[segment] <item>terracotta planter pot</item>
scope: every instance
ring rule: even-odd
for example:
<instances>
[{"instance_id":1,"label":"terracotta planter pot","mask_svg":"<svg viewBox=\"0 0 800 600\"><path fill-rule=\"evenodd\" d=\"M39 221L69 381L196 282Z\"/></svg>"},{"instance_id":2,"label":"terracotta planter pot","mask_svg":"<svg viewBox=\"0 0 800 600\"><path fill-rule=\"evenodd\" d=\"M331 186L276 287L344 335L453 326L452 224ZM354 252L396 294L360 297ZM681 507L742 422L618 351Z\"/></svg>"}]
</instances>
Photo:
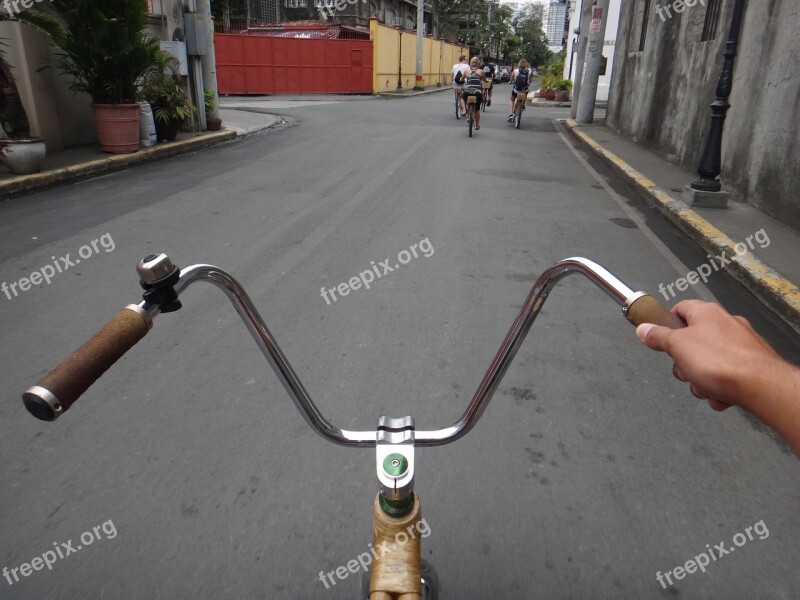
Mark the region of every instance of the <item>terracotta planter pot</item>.
<instances>
[{"instance_id":1,"label":"terracotta planter pot","mask_svg":"<svg viewBox=\"0 0 800 600\"><path fill-rule=\"evenodd\" d=\"M210 117L206 119L207 125L207 129L210 131L217 131L221 130L222 119L217 117Z\"/></svg>"},{"instance_id":2,"label":"terracotta planter pot","mask_svg":"<svg viewBox=\"0 0 800 600\"><path fill-rule=\"evenodd\" d=\"M559 101L565 102L570 100L570 95L569 91L558 91L556 95L556 100Z\"/></svg>"},{"instance_id":3,"label":"terracotta planter pot","mask_svg":"<svg viewBox=\"0 0 800 600\"><path fill-rule=\"evenodd\" d=\"M556 91L551 89L549 89L545 91L545 99L549 101L555 100L556 96Z\"/></svg>"},{"instance_id":4,"label":"terracotta planter pot","mask_svg":"<svg viewBox=\"0 0 800 600\"><path fill-rule=\"evenodd\" d=\"M92 104L99 142L103 151L116 154L133 153L139 151L139 104Z\"/></svg>"},{"instance_id":5,"label":"terracotta planter pot","mask_svg":"<svg viewBox=\"0 0 800 600\"><path fill-rule=\"evenodd\" d=\"M39 172L46 157L46 147L44 141L39 138L31 138L18 140L10 139L0 141L0 158L8 167L11 172L18 175L30 174Z\"/></svg>"}]
</instances>

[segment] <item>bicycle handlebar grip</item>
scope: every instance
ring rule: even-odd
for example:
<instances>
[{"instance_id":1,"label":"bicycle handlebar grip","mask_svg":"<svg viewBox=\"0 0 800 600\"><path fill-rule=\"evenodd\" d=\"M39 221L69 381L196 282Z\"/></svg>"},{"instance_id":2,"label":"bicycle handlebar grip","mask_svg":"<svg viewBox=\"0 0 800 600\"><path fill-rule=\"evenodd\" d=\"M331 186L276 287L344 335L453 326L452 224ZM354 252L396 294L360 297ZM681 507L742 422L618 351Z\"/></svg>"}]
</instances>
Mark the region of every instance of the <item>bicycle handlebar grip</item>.
<instances>
[{"instance_id":1,"label":"bicycle handlebar grip","mask_svg":"<svg viewBox=\"0 0 800 600\"><path fill-rule=\"evenodd\" d=\"M117 313L108 323L64 361L23 394L23 402L30 413L41 420L52 421L68 410L75 401L120 358L148 333L152 325L152 319L149 314L137 305L128 305Z\"/></svg>"},{"instance_id":2,"label":"bicycle handlebar grip","mask_svg":"<svg viewBox=\"0 0 800 600\"><path fill-rule=\"evenodd\" d=\"M640 291L625 302L625 315L629 322L638 327L641 323L650 323L668 327L672 329L680 329L686 327L684 321L675 315L655 298Z\"/></svg>"}]
</instances>

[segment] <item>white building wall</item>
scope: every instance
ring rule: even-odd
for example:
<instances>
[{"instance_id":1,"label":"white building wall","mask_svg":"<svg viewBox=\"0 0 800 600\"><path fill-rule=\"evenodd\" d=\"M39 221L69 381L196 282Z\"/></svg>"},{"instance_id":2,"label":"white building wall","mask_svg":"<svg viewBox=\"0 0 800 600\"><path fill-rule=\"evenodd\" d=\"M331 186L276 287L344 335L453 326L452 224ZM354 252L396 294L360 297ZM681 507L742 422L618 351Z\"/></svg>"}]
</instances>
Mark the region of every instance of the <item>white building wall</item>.
<instances>
[{"instance_id":1,"label":"white building wall","mask_svg":"<svg viewBox=\"0 0 800 600\"><path fill-rule=\"evenodd\" d=\"M610 87L619 21L621 0L610 0L603 50L603 55L607 60L607 66L606 73L599 78L597 97L597 101L608 101ZM584 2L590 2L594 0L577 0L574 16L574 20L570 24L570 35L567 41L567 57L565 61L564 78L572 80L574 85L575 78L578 44L578 36L574 31L580 26L580 16L582 12Z\"/></svg>"}]
</instances>

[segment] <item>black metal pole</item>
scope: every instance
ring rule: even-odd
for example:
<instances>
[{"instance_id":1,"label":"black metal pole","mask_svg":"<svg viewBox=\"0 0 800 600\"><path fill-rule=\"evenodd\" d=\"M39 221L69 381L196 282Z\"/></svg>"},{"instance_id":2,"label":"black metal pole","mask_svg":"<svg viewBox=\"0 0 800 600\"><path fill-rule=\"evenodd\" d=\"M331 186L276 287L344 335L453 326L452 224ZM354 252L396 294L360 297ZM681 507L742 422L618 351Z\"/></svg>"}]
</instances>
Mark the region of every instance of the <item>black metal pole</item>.
<instances>
[{"instance_id":1,"label":"black metal pole","mask_svg":"<svg viewBox=\"0 0 800 600\"><path fill-rule=\"evenodd\" d=\"M402 25L398 26L399 36L399 54L398 73L397 92L403 92L402 81Z\"/></svg>"},{"instance_id":2,"label":"black metal pole","mask_svg":"<svg viewBox=\"0 0 800 600\"><path fill-rule=\"evenodd\" d=\"M724 63L716 91L716 97L711 106L712 113L710 129L708 135L704 152L697 172L700 178L690 184L691 188L698 191L717 192L721 191L721 183L717 178L721 172L721 162L722 140L727 111L731 108L728 99L731 93L735 59L737 53L739 38L746 0L736 0L730 31L724 54Z\"/></svg>"}]
</instances>

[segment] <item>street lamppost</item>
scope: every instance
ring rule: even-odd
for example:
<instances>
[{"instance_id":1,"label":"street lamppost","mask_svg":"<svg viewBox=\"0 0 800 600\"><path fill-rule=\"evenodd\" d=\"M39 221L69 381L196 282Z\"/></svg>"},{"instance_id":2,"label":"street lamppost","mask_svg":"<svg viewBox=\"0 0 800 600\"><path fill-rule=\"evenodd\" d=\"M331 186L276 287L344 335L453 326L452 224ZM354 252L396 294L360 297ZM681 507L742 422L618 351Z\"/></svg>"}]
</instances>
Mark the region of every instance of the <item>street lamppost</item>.
<instances>
[{"instance_id":1,"label":"street lamppost","mask_svg":"<svg viewBox=\"0 0 800 600\"><path fill-rule=\"evenodd\" d=\"M698 170L699 178L686 187L686 195L692 205L699 206L726 208L728 195L721 191L721 183L717 178L721 172L721 158L723 131L727 113L730 108L728 100L731 92L735 60L737 53L739 38L746 0L736 0L729 35L724 53L724 63L716 91L716 97L711 106L712 113L711 124L705 147Z\"/></svg>"},{"instance_id":2,"label":"street lamppost","mask_svg":"<svg viewBox=\"0 0 800 600\"><path fill-rule=\"evenodd\" d=\"M402 85L402 40L403 26L402 21L398 24L399 38L399 51L398 74L398 78L396 92L401 93L404 91Z\"/></svg>"}]
</instances>

